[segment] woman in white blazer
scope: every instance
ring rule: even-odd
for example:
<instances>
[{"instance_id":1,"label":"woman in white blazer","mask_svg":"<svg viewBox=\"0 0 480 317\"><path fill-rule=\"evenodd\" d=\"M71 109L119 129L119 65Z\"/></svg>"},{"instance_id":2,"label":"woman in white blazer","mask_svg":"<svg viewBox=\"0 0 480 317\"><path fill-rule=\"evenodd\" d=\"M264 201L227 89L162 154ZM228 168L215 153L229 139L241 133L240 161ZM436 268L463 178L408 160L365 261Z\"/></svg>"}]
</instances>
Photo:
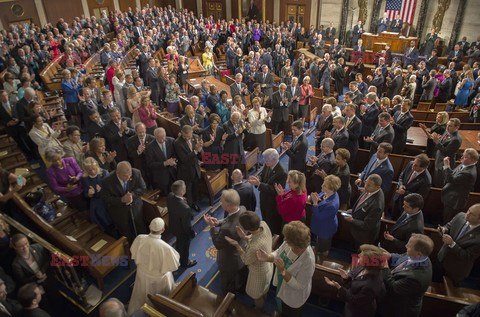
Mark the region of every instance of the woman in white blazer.
<instances>
[{"instance_id":1,"label":"woman in white blazer","mask_svg":"<svg viewBox=\"0 0 480 317\"><path fill-rule=\"evenodd\" d=\"M277 303L277 311L281 312L282 316L297 317L302 316L303 307L310 294L312 286L312 279L315 268L315 258L314 253L310 245L310 230L305 224L299 221L292 221L283 227L284 242L278 249L271 253L268 253L261 249L257 251L257 256L258 260L268 262L273 262L276 268L273 279L273 285L277 287L276 299Z\"/></svg>"},{"instance_id":2,"label":"woman in white blazer","mask_svg":"<svg viewBox=\"0 0 480 317\"><path fill-rule=\"evenodd\" d=\"M38 151L43 160L48 168L52 163L45 159L45 149L51 147L58 147L62 148L62 143L58 139L61 133L60 129L52 129L48 124L43 122L42 116L38 114L35 114L31 117L33 125L29 133L29 135L32 140L38 147Z\"/></svg>"}]
</instances>

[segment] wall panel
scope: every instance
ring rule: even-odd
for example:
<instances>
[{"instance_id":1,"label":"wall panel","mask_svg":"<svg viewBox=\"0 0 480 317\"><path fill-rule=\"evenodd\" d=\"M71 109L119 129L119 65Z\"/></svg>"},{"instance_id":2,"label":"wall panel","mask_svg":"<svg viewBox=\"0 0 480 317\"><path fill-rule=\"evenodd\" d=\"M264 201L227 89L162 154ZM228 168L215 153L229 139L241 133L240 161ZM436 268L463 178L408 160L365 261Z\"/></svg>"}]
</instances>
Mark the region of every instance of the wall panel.
<instances>
[{"instance_id":1,"label":"wall panel","mask_svg":"<svg viewBox=\"0 0 480 317\"><path fill-rule=\"evenodd\" d=\"M136 6L136 1L134 0L118 0L121 12L127 12L129 7L132 8L133 12L135 12ZM46 0L48 1L50 0Z\"/></svg>"},{"instance_id":2,"label":"wall panel","mask_svg":"<svg viewBox=\"0 0 480 317\"><path fill-rule=\"evenodd\" d=\"M109 12L111 11L115 11L113 0L87 0L89 11L91 15L98 15L99 10L101 10L105 7Z\"/></svg>"},{"instance_id":3,"label":"wall panel","mask_svg":"<svg viewBox=\"0 0 480 317\"><path fill-rule=\"evenodd\" d=\"M18 0L16 1L0 2L0 17L2 21L3 27L7 29L9 28L9 24L20 21L30 20L34 22L35 24L40 25L39 17L35 5L34 0ZM20 5L23 10L23 14L20 16L16 16L12 11L12 5Z\"/></svg>"},{"instance_id":4,"label":"wall panel","mask_svg":"<svg viewBox=\"0 0 480 317\"><path fill-rule=\"evenodd\" d=\"M195 0L183 0L183 8L185 8L196 13L194 14L198 16L197 9L198 11L197 5L197 1Z\"/></svg>"},{"instance_id":5,"label":"wall panel","mask_svg":"<svg viewBox=\"0 0 480 317\"><path fill-rule=\"evenodd\" d=\"M70 1L68 6L68 10L65 10L65 0L43 0L43 4L45 11L47 21L55 25L60 18L63 18L67 23L71 24L75 17L80 17L83 13L83 9L81 1Z\"/></svg>"}]
</instances>

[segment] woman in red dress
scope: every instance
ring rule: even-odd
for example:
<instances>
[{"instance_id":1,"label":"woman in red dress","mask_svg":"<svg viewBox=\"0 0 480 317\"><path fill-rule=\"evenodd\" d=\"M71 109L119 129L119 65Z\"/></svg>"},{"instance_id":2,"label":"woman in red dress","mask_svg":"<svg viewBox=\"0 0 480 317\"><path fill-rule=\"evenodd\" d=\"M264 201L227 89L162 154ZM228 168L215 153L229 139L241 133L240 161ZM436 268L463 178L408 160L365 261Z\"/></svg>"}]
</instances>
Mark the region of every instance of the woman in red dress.
<instances>
[{"instance_id":1,"label":"woman in red dress","mask_svg":"<svg viewBox=\"0 0 480 317\"><path fill-rule=\"evenodd\" d=\"M305 222L306 216L305 206L307 201L306 178L304 174L296 170L291 170L288 174L287 183L290 190L286 193L280 184L275 184L275 189L277 193L276 202L277 200L277 209L285 224L286 223L297 220Z\"/></svg>"}]
</instances>

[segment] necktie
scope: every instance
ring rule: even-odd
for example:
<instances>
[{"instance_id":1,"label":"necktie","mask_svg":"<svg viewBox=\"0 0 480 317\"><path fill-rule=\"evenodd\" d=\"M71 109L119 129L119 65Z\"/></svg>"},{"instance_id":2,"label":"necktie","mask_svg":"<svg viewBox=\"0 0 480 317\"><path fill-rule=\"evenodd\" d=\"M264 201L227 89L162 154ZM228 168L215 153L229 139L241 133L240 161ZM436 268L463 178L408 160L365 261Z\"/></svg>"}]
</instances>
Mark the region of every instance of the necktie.
<instances>
[{"instance_id":1,"label":"necktie","mask_svg":"<svg viewBox=\"0 0 480 317\"><path fill-rule=\"evenodd\" d=\"M0 311L4 313L9 316L11 316L11 314L1 302L0 305Z\"/></svg>"},{"instance_id":2,"label":"necktie","mask_svg":"<svg viewBox=\"0 0 480 317\"><path fill-rule=\"evenodd\" d=\"M373 166L371 171L375 170L380 164L380 160L379 162L378 158Z\"/></svg>"},{"instance_id":3,"label":"necktie","mask_svg":"<svg viewBox=\"0 0 480 317\"><path fill-rule=\"evenodd\" d=\"M455 240L458 240L464 236L466 232L470 229L470 227L467 221L457 236Z\"/></svg>"},{"instance_id":4,"label":"necktie","mask_svg":"<svg viewBox=\"0 0 480 317\"><path fill-rule=\"evenodd\" d=\"M368 198L368 194L366 191L360 198L357 203L355 207L356 207L355 210L355 212L358 208L358 207L362 205L364 201Z\"/></svg>"},{"instance_id":5,"label":"necktie","mask_svg":"<svg viewBox=\"0 0 480 317\"><path fill-rule=\"evenodd\" d=\"M123 185L124 192L127 192L127 189L128 185L126 180L125 182L124 180Z\"/></svg>"},{"instance_id":6,"label":"necktie","mask_svg":"<svg viewBox=\"0 0 480 317\"><path fill-rule=\"evenodd\" d=\"M413 171L407 183L408 184L416 178L417 174L417 172L415 171Z\"/></svg>"},{"instance_id":7,"label":"necktie","mask_svg":"<svg viewBox=\"0 0 480 317\"><path fill-rule=\"evenodd\" d=\"M407 213L404 212L399 218L396 223L394 227L398 227L399 225L403 224L404 221L408 219Z\"/></svg>"},{"instance_id":8,"label":"necktie","mask_svg":"<svg viewBox=\"0 0 480 317\"><path fill-rule=\"evenodd\" d=\"M335 138L337 134L337 130L335 128L331 135L331 138L334 139Z\"/></svg>"},{"instance_id":9,"label":"necktie","mask_svg":"<svg viewBox=\"0 0 480 317\"><path fill-rule=\"evenodd\" d=\"M292 87L292 96L295 96L295 87Z\"/></svg>"},{"instance_id":10,"label":"necktie","mask_svg":"<svg viewBox=\"0 0 480 317\"><path fill-rule=\"evenodd\" d=\"M395 273L399 272L407 265L408 261L409 260L407 260L403 262L392 270L391 273Z\"/></svg>"},{"instance_id":11,"label":"necktie","mask_svg":"<svg viewBox=\"0 0 480 317\"><path fill-rule=\"evenodd\" d=\"M346 127L348 127L349 126L351 122L351 118L348 118L346 123Z\"/></svg>"},{"instance_id":12,"label":"necktie","mask_svg":"<svg viewBox=\"0 0 480 317\"><path fill-rule=\"evenodd\" d=\"M102 127L104 126L104 122L100 120L98 124L101 128Z\"/></svg>"},{"instance_id":13,"label":"necktie","mask_svg":"<svg viewBox=\"0 0 480 317\"><path fill-rule=\"evenodd\" d=\"M11 115L12 113L11 107L9 103L8 102L4 104L4 107L8 114Z\"/></svg>"},{"instance_id":14,"label":"necktie","mask_svg":"<svg viewBox=\"0 0 480 317\"><path fill-rule=\"evenodd\" d=\"M167 157L167 153L165 145L165 143L162 143L160 146L161 150L163 153L165 157Z\"/></svg>"},{"instance_id":15,"label":"necktie","mask_svg":"<svg viewBox=\"0 0 480 317\"><path fill-rule=\"evenodd\" d=\"M449 134L447 133L446 133L441 140L441 143L445 142L447 139Z\"/></svg>"},{"instance_id":16,"label":"necktie","mask_svg":"<svg viewBox=\"0 0 480 317\"><path fill-rule=\"evenodd\" d=\"M460 172L466 167L464 165L460 165L459 168L459 172Z\"/></svg>"},{"instance_id":17,"label":"necktie","mask_svg":"<svg viewBox=\"0 0 480 317\"><path fill-rule=\"evenodd\" d=\"M193 150L192 145L192 143L190 139L187 143L189 147L189 148L191 152Z\"/></svg>"},{"instance_id":18,"label":"necktie","mask_svg":"<svg viewBox=\"0 0 480 317\"><path fill-rule=\"evenodd\" d=\"M396 122L399 122L400 120L403 116L404 115L402 111L397 118Z\"/></svg>"},{"instance_id":19,"label":"necktie","mask_svg":"<svg viewBox=\"0 0 480 317\"><path fill-rule=\"evenodd\" d=\"M266 79L266 74L264 74L263 79L264 82Z\"/></svg>"}]
</instances>

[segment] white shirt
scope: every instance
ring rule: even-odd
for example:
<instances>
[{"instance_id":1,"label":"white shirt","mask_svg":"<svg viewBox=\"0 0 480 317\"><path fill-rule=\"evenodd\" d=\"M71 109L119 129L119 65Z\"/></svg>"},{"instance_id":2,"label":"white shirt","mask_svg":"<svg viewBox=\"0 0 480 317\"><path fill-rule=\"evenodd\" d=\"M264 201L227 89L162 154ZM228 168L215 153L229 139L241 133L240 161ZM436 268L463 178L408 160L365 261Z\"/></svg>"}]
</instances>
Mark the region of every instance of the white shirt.
<instances>
[{"instance_id":1,"label":"white shirt","mask_svg":"<svg viewBox=\"0 0 480 317\"><path fill-rule=\"evenodd\" d=\"M261 134L265 132L266 130L265 122L270 122L272 118L268 117L266 109L264 107L260 107L258 112L253 108L248 111L247 116L248 120L250 124L249 133L254 134Z\"/></svg>"}]
</instances>

